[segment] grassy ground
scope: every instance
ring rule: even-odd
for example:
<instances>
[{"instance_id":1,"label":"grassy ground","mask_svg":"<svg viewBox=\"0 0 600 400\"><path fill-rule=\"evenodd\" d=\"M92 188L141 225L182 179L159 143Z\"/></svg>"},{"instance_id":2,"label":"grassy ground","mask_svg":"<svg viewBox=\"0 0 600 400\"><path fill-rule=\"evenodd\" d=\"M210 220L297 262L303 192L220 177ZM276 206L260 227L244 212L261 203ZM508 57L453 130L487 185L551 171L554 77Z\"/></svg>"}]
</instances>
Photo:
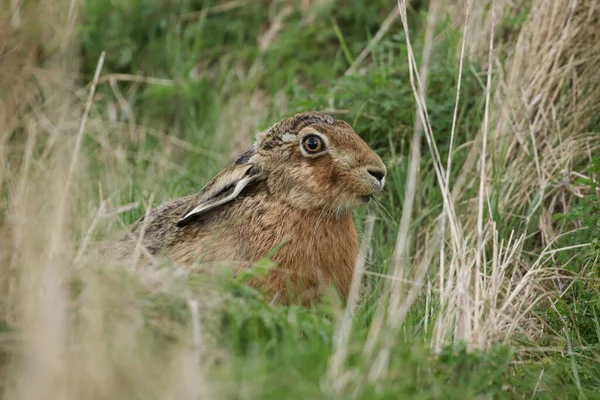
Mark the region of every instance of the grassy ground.
<instances>
[{"instance_id":1,"label":"grassy ground","mask_svg":"<svg viewBox=\"0 0 600 400\"><path fill-rule=\"evenodd\" d=\"M600 193L597 184L600 173L600 37L600 3L561 0L476 3L411 2L320 0L286 1L184 1L110 0L12 2L0 11L0 166L1 204L0 386L5 398L434 398L599 398L600 388ZM98 250L149 208L171 198L196 191L237 154L251 145L253 133L292 113L312 109L324 110L351 123L385 161L389 171L385 193L372 205L355 213L367 249L363 277L367 295L343 308L332 294L313 309L272 306L243 282L272 266L265 259L244 277L233 277L225 270L212 277L162 264L140 269L102 259Z\"/></svg>"}]
</instances>

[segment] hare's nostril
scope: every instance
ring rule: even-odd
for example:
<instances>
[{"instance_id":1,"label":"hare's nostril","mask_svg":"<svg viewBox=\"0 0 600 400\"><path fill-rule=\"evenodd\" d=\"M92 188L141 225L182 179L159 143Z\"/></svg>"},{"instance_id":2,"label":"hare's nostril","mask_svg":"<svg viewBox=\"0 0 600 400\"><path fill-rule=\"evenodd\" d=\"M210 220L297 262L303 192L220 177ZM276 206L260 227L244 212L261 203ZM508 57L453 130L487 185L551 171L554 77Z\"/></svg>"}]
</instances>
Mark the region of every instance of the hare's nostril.
<instances>
[{"instance_id":1,"label":"hare's nostril","mask_svg":"<svg viewBox=\"0 0 600 400\"><path fill-rule=\"evenodd\" d=\"M368 169L367 172L372 176L378 180L380 182L384 179L385 175L385 172L380 170L370 169Z\"/></svg>"}]
</instances>

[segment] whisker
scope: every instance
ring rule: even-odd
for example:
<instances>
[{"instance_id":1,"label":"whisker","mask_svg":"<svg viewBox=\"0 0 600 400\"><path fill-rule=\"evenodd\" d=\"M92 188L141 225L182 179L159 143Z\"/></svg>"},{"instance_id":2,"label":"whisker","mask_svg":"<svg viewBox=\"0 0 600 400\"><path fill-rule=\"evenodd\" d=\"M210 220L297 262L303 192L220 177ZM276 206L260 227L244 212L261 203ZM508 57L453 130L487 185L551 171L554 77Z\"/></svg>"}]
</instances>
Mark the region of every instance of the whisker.
<instances>
[{"instance_id":1,"label":"whisker","mask_svg":"<svg viewBox=\"0 0 600 400\"><path fill-rule=\"evenodd\" d=\"M371 198L378 208L383 209L385 212L390 218L391 220L395 219L393 217L387 208L381 202L381 201L374 197Z\"/></svg>"}]
</instances>

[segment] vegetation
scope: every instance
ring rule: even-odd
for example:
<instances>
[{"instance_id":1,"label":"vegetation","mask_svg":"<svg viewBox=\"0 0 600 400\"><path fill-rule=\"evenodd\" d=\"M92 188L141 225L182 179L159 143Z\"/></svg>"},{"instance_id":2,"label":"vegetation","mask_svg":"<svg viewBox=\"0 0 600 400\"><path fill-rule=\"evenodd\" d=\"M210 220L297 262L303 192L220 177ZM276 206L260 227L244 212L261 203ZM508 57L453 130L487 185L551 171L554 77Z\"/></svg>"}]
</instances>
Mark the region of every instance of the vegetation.
<instances>
[{"instance_id":1,"label":"vegetation","mask_svg":"<svg viewBox=\"0 0 600 400\"><path fill-rule=\"evenodd\" d=\"M378 399L597 398L600 391L600 119L598 1L553 0L550 5L534 0L443 4L437 0L407 4L378 0L229 1L163 0L12 1L0 11L0 286L0 385L4 398L243 398L251 399L340 398ZM389 166L385 193L373 204L355 213L367 251L363 254L365 295L342 306L333 292L314 308L273 306L244 282L274 267L267 258L236 278L225 268L212 275L164 264L141 268L112 262L103 253L106 245L149 209L170 198L194 192L251 143L255 132L296 111L319 109L350 122Z\"/></svg>"}]
</instances>

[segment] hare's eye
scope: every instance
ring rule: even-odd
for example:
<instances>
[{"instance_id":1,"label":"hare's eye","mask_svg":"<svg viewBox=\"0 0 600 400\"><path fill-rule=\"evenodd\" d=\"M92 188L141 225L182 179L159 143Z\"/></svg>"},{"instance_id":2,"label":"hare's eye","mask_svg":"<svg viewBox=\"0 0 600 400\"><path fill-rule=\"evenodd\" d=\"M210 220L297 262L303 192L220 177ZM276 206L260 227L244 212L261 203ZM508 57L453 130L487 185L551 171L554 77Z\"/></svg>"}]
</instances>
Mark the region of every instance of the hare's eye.
<instances>
[{"instance_id":1,"label":"hare's eye","mask_svg":"<svg viewBox=\"0 0 600 400\"><path fill-rule=\"evenodd\" d=\"M315 135L309 135L303 139L303 143L302 144L304 149L307 153L311 153L313 154L321 151L324 150L325 145L324 145L323 141L319 136Z\"/></svg>"}]
</instances>

